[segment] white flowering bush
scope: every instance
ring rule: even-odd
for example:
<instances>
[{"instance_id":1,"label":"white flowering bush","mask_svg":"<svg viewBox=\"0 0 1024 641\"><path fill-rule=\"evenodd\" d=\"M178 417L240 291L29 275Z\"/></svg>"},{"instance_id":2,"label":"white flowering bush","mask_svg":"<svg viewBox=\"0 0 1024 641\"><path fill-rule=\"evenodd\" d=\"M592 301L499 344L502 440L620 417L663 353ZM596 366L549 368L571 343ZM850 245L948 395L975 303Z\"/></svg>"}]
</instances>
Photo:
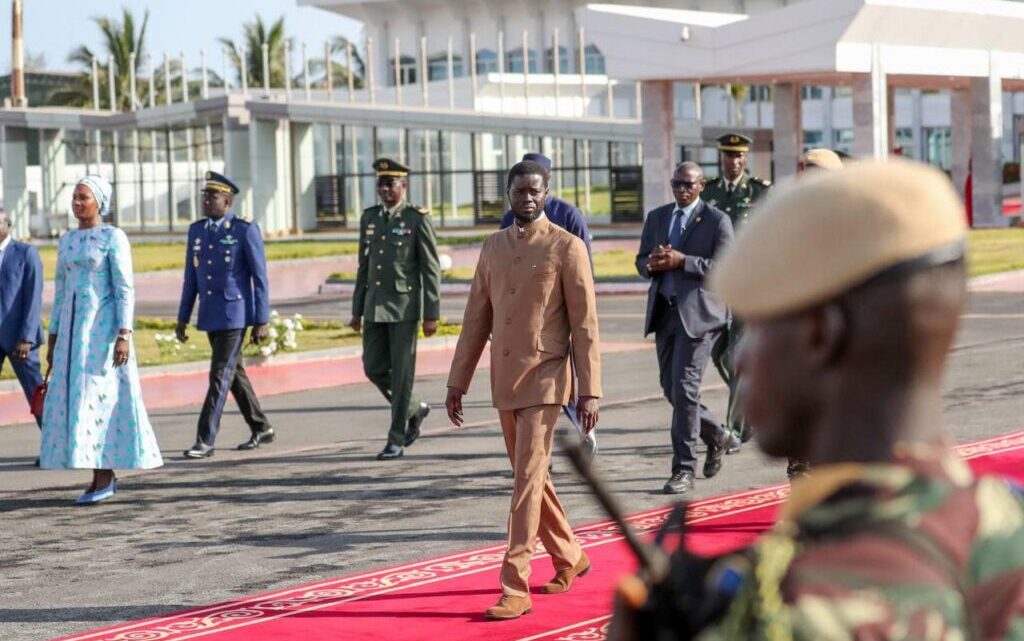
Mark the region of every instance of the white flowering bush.
<instances>
[{"instance_id":1,"label":"white flowering bush","mask_svg":"<svg viewBox=\"0 0 1024 641\"><path fill-rule=\"evenodd\" d=\"M165 334L156 333L153 337L157 345L161 357L168 357L176 355L180 353L182 349L182 345L177 339L175 333Z\"/></svg>"},{"instance_id":2,"label":"white flowering bush","mask_svg":"<svg viewBox=\"0 0 1024 641\"><path fill-rule=\"evenodd\" d=\"M281 351L293 351L299 348L297 336L304 328L302 315L297 313L289 318L282 318L276 310L271 312L270 320L268 328L268 337L266 342L258 347L258 355L265 357L269 357Z\"/></svg>"}]
</instances>

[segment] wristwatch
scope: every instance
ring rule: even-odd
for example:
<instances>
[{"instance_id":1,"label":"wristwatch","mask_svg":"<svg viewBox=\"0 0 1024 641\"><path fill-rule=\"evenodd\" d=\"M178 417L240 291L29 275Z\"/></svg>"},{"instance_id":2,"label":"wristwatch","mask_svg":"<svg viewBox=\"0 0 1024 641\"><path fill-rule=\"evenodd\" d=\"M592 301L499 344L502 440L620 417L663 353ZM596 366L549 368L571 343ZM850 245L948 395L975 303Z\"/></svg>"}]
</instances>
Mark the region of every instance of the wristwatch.
<instances>
[{"instance_id":1,"label":"wristwatch","mask_svg":"<svg viewBox=\"0 0 1024 641\"><path fill-rule=\"evenodd\" d=\"M127 333L119 333L117 336L116 340L121 340L128 341L131 336L133 332L133 331L129 329Z\"/></svg>"}]
</instances>

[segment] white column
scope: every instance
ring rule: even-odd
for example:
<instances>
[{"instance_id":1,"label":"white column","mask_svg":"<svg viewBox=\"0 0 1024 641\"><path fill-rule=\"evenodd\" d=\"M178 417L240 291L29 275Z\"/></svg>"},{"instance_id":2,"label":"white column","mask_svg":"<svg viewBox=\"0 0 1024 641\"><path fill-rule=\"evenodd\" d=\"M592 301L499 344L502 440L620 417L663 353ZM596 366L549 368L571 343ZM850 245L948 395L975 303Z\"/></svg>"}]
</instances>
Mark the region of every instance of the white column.
<instances>
[{"instance_id":1,"label":"white column","mask_svg":"<svg viewBox=\"0 0 1024 641\"><path fill-rule=\"evenodd\" d=\"M64 185L64 179L66 160L66 151L63 141L64 131L60 129L40 130L39 150L42 180L42 197L40 209L43 215L55 216L62 213L70 213L70 202L71 198L70 185Z\"/></svg>"},{"instance_id":2,"label":"white column","mask_svg":"<svg viewBox=\"0 0 1024 641\"><path fill-rule=\"evenodd\" d=\"M314 126L308 123L292 123L291 128L292 150L292 161L294 165L292 194L293 192L293 204L292 208L294 219L292 227L302 231L314 231L317 225L316 212L315 180ZM335 148L332 139L329 153L334 154Z\"/></svg>"},{"instance_id":3,"label":"white column","mask_svg":"<svg viewBox=\"0 0 1024 641\"><path fill-rule=\"evenodd\" d=\"M250 161L253 189L253 220L259 224L265 234L280 234L288 231L293 227L290 212L292 203L291 190L291 163L289 138L290 130L286 122L275 120L266 120L254 119L250 124Z\"/></svg>"},{"instance_id":4,"label":"white column","mask_svg":"<svg viewBox=\"0 0 1024 641\"><path fill-rule=\"evenodd\" d=\"M773 136L774 146L772 154L775 181L794 175L797 169L797 164L802 152L802 109L800 85L784 83L775 85L773 93L773 107L774 113Z\"/></svg>"},{"instance_id":5,"label":"white column","mask_svg":"<svg viewBox=\"0 0 1024 641\"><path fill-rule=\"evenodd\" d=\"M669 184L674 167L674 118L672 81L643 81L644 99L642 103L643 167L643 209L648 211L671 200L671 192Z\"/></svg>"},{"instance_id":6,"label":"white column","mask_svg":"<svg viewBox=\"0 0 1024 641\"><path fill-rule=\"evenodd\" d=\"M855 76L853 83L854 153L858 156L885 159L889 153L889 104L886 77L877 47L873 47L871 73Z\"/></svg>"},{"instance_id":7,"label":"white column","mask_svg":"<svg viewBox=\"0 0 1024 641\"><path fill-rule=\"evenodd\" d=\"M1003 133L1002 81L1000 77L991 75L984 78L974 78L970 79L971 121L972 196L974 227L1005 227L1008 221L1002 214L1002 156L1001 152Z\"/></svg>"},{"instance_id":8,"label":"white column","mask_svg":"<svg viewBox=\"0 0 1024 641\"><path fill-rule=\"evenodd\" d=\"M972 132L971 115L971 93L969 89L955 89L950 92L951 134L951 178L957 191L964 197L966 181L969 171L969 163L971 155L971 136ZM921 146L926 154L926 143Z\"/></svg>"},{"instance_id":9,"label":"white column","mask_svg":"<svg viewBox=\"0 0 1024 641\"><path fill-rule=\"evenodd\" d=\"M250 151L251 145L248 116L241 117L230 113L224 116L223 127L223 143L225 168L224 172L239 188L239 193L234 196L234 213L242 217L251 219L253 215L253 196Z\"/></svg>"},{"instance_id":10,"label":"white column","mask_svg":"<svg viewBox=\"0 0 1024 641\"><path fill-rule=\"evenodd\" d=\"M3 199L4 207L13 219L12 238L28 238L31 227L26 169L27 171L28 131L25 127L8 127L0 128L0 165L2 169Z\"/></svg>"}]
</instances>

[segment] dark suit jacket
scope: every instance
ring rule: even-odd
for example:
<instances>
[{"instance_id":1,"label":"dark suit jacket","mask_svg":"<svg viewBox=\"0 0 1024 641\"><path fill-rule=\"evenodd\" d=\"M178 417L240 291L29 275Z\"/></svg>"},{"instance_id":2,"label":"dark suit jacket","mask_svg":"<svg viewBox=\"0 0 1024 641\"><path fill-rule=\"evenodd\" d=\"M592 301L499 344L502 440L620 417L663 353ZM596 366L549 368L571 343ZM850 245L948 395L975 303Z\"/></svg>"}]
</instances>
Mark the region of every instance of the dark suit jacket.
<instances>
[{"instance_id":1,"label":"dark suit jacket","mask_svg":"<svg viewBox=\"0 0 1024 641\"><path fill-rule=\"evenodd\" d=\"M27 341L38 347L42 343L43 337L40 319L43 283L43 270L39 254L35 247L12 239L2 259L0 266L0 348L10 354L17 342Z\"/></svg>"},{"instance_id":2,"label":"dark suit jacket","mask_svg":"<svg viewBox=\"0 0 1024 641\"><path fill-rule=\"evenodd\" d=\"M649 255L657 246L668 244L669 228L675 203L662 206L649 212L644 224L639 252L636 258L636 265L639 273L650 280L645 323L645 336L654 331L654 315L661 278L674 278L677 307L684 330L693 339L722 328L727 324L729 316L728 309L704 288L704 279L714 265L715 256L733 239L733 229L729 216L701 200L682 234L679 250L685 257L682 267L673 271L649 273L646 264Z\"/></svg>"}]
</instances>

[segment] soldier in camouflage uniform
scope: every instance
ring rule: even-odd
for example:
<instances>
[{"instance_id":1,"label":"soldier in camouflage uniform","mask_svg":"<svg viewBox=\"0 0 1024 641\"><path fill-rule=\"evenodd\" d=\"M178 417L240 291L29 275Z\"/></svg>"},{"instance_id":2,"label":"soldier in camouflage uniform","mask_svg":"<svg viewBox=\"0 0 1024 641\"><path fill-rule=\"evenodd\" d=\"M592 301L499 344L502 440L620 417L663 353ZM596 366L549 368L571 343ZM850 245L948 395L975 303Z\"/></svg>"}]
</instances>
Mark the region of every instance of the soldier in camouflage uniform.
<instances>
[{"instance_id":1,"label":"soldier in camouflage uniform","mask_svg":"<svg viewBox=\"0 0 1024 641\"><path fill-rule=\"evenodd\" d=\"M753 206L771 185L770 181L750 176L745 172L752 140L742 134L728 133L718 138L721 173L705 187L702 197L707 203L727 213L737 234L751 215ZM751 432L736 407L736 392L739 382L732 365L733 353L741 334L741 325L735 319L718 337L712 351L712 359L720 375L730 388L726 423L735 437L728 453L739 451L740 443L749 440Z\"/></svg>"},{"instance_id":2,"label":"soldier in camouflage uniform","mask_svg":"<svg viewBox=\"0 0 1024 641\"><path fill-rule=\"evenodd\" d=\"M404 449L416 440L430 407L413 395L416 349L421 318L425 337L436 333L440 311L440 270L434 230L427 210L405 203L408 169L395 161L380 158L373 165L377 175L377 190L382 204L364 210L360 223L359 259L350 326L363 334L363 360L365 373L391 404L392 418L386 446L377 456L378 461L402 457Z\"/></svg>"},{"instance_id":3,"label":"soldier in camouflage uniform","mask_svg":"<svg viewBox=\"0 0 1024 641\"><path fill-rule=\"evenodd\" d=\"M862 162L838 172L820 172L787 186L766 203L746 236L739 236L711 275L711 287L747 324L737 363L745 374L740 404L757 427L757 442L768 455L810 460L814 477L795 481L778 524L750 548L711 561L698 593L676 603L723 603L715 613L668 637L716 640L984 640L1024 638L1024 503L1005 481L994 477L975 478L966 463L953 453L942 425L942 384L946 360L965 302L965 230L962 204L944 174L920 164L895 160L885 163ZM610 638L617 641L636 640L642 611L629 604L629 592L621 588Z\"/></svg>"}]
</instances>

